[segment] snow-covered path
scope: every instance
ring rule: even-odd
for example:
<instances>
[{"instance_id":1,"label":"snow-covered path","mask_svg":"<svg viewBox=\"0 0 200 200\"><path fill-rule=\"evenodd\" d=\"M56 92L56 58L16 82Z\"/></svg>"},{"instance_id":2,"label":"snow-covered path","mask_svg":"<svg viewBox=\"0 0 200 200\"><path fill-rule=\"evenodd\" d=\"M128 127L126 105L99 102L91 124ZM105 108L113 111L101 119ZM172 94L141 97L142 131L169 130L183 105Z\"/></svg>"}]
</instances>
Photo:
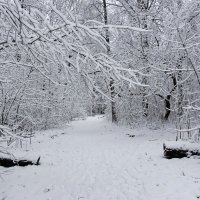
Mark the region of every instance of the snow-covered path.
<instances>
[{"instance_id":1,"label":"snow-covered path","mask_svg":"<svg viewBox=\"0 0 200 200\"><path fill-rule=\"evenodd\" d=\"M162 130L152 131L147 129L139 130L132 130L111 125L105 121L100 117L91 117L86 120L72 122L72 127L61 130L54 130L42 134L35 140L29 152L24 152L27 154L41 155L42 166L15 167L7 169L0 167L0 173L2 173L0 181L0 200L76 200L80 199L85 200L187 200L191 200L200 198L200 159L177 159L169 160L162 158L162 144L163 140L172 137L165 131L166 136L160 133ZM126 135L128 133L137 135L131 138ZM64 132L66 134L59 134Z\"/></svg>"}]
</instances>

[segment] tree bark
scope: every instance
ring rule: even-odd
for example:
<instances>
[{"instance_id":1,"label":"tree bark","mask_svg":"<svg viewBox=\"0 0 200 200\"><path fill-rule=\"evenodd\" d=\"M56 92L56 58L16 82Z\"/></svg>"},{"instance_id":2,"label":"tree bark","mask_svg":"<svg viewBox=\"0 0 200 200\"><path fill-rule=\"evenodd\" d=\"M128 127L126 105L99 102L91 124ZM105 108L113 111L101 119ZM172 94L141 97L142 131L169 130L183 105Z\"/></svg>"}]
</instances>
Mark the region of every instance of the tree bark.
<instances>
[{"instance_id":1,"label":"tree bark","mask_svg":"<svg viewBox=\"0 0 200 200\"><path fill-rule=\"evenodd\" d=\"M112 101L111 102L111 112L112 122L116 123L117 121L116 104L115 99L114 101L115 97L115 90L114 81L112 77L110 77L110 82L109 84L111 97ZM103 0L103 11L104 17L103 15L105 25L108 25L108 19L107 4L106 0ZM109 30L110 29L106 28L105 33L105 37L107 44L107 53L109 56L111 52L110 45L110 41Z\"/></svg>"}]
</instances>

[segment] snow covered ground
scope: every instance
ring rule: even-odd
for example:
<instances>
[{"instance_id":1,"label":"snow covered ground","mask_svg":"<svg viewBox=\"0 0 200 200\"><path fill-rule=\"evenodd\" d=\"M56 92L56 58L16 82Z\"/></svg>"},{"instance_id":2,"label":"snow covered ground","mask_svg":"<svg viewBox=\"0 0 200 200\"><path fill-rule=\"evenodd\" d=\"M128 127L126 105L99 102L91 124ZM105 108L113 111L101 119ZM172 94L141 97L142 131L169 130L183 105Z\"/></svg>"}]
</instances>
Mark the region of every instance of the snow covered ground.
<instances>
[{"instance_id":1,"label":"snow covered ground","mask_svg":"<svg viewBox=\"0 0 200 200\"><path fill-rule=\"evenodd\" d=\"M167 130L150 130L146 128L133 130L123 127L114 126L105 121L103 117L90 117L85 120L75 121L68 127L58 130L45 131L39 134L33 141L31 146L24 145L24 150L17 150L17 154L26 157L37 158L40 154L41 158L41 166L35 166L5 168L0 167L0 200L103 200L193 200L200 199L200 159L189 158L166 160L163 156L162 144L164 140L173 139L176 137ZM135 137L128 137L127 134L135 134Z\"/></svg>"}]
</instances>

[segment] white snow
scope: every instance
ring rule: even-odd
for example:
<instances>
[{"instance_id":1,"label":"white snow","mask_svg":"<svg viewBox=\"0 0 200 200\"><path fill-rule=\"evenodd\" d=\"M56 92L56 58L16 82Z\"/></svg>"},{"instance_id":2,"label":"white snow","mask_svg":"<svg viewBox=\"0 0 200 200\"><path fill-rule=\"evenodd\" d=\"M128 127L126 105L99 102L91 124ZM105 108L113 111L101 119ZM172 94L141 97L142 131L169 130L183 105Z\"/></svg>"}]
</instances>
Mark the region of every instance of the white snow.
<instances>
[{"instance_id":1,"label":"white snow","mask_svg":"<svg viewBox=\"0 0 200 200\"><path fill-rule=\"evenodd\" d=\"M72 123L70 127L42 132L34 139L31 146L24 145L23 149L17 151L21 157L29 157L37 159L40 154L41 158L41 166L33 166L6 168L0 167L0 200L10 200L109 200L195 200L200 198L200 160L192 158L174 159L170 160L163 158L163 140L174 139L175 135L166 130L150 130L146 128L136 129L130 129L123 127L114 126L105 121L103 117L98 116L96 117L90 117L85 120L76 121ZM135 137L128 137L127 133L133 135L134 133Z\"/></svg>"},{"instance_id":2,"label":"white snow","mask_svg":"<svg viewBox=\"0 0 200 200\"><path fill-rule=\"evenodd\" d=\"M191 141L192 142L188 141L165 141L164 144L165 144L167 148L174 149L179 149L184 150L195 151L200 153L200 143L193 142Z\"/></svg>"}]
</instances>

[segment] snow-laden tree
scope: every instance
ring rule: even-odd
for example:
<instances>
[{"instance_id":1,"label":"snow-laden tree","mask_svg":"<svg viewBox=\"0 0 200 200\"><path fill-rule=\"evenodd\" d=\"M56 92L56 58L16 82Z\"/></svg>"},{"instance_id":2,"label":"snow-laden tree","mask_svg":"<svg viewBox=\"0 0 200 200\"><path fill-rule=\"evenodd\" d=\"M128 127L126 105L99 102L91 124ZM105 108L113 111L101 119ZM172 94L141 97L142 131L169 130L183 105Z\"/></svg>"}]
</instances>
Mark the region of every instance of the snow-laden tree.
<instances>
[{"instance_id":1,"label":"snow-laden tree","mask_svg":"<svg viewBox=\"0 0 200 200\"><path fill-rule=\"evenodd\" d=\"M173 110L175 114L178 129L189 129L199 123L199 113L196 109L191 112L192 104L198 107L199 101L200 82L199 75L199 57L197 56L199 51L198 39L200 35L200 31L199 26L200 20L199 16L200 12L199 1L184 2L186 1L177 1L175 2L169 1L166 4L166 12L168 19L165 24L165 44L167 43L166 49L167 55L167 60L166 64L170 66L168 69L165 69L167 74L173 79L172 93L170 101L174 103Z\"/></svg>"},{"instance_id":2,"label":"snow-laden tree","mask_svg":"<svg viewBox=\"0 0 200 200\"><path fill-rule=\"evenodd\" d=\"M133 32L129 32L123 33L119 31L115 36L116 40L113 44L113 46L115 56L120 63L130 69L138 70L141 73L145 74L142 79L143 83L149 84L149 87L137 87L136 89L130 88L128 84L121 84L117 101L117 112L118 118L124 121L129 122L145 120L156 121L158 120L165 121L170 119L177 122L177 124L184 124L188 119L188 114L194 117L194 109L197 114L198 112L199 76L199 60L198 56L199 48L198 41L199 33L199 5L198 1L193 1L189 2L183 1L128 1L119 1L109 4L112 8L111 17L115 24L131 25L131 26L150 29L152 30L152 34ZM195 120L197 124L199 120L196 113ZM123 16L118 14L123 12ZM192 115L189 111L192 109Z\"/></svg>"},{"instance_id":3,"label":"snow-laden tree","mask_svg":"<svg viewBox=\"0 0 200 200\"><path fill-rule=\"evenodd\" d=\"M77 5L73 2L53 1L52 3L40 1L17 1L19 0L7 1L0 1L0 7L1 35L0 39L1 89L1 124L7 124L19 129L29 128L33 126L46 128L60 120L69 120L77 115L87 113L90 107L86 90L93 95L100 94L114 102L113 98L109 93L105 92L105 85L99 84L98 79L109 81L114 80L117 85L127 82L132 86L137 85L141 85L141 79L137 70L129 69L120 64L107 54L107 50L109 45L106 39L102 34L107 29L114 32L118 29L125 31L145 31L140 28L134 28L130 26L110 25L92 20L85 20L81 19L81 13L77 13Z\"/></svg>"}]
</instances>

